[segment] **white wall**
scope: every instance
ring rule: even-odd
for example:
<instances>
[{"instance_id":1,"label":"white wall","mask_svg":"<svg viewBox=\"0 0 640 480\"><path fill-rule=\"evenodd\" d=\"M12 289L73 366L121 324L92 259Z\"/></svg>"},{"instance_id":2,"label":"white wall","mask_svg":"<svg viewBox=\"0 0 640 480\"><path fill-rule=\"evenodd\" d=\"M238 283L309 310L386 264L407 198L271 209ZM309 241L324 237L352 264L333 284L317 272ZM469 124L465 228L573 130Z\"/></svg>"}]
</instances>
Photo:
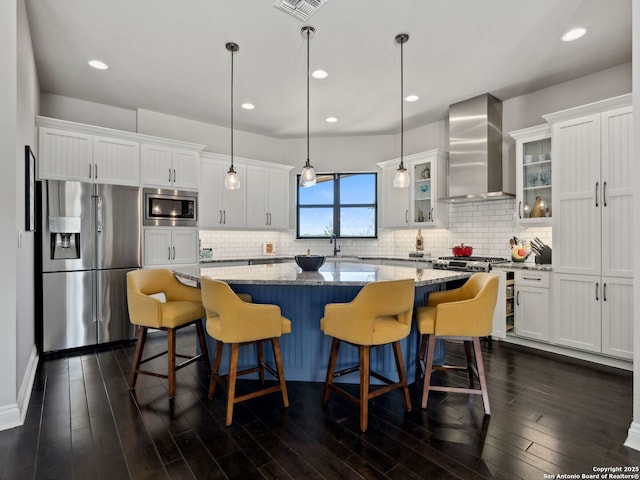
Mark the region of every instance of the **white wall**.
<instances>
[{"instance_id":1,"label":"white wall","mask_svg":"<svg viewBox=\"0 0 640 480\"><path fill-rule=\"evenodd\" d=\"M628 431L628 436L624 445L640 451L640 309L637 301L640 297L640 255L633 254L634 270L633 297L636 301L633 309L634 363L633 419ZM640 72L640 59L639 55L640 49L640 0L632 0L632 12L633 38L632 42L633 60L633 104L634 112L640 111ZM636 212L640 210L640 168L634 168L634 203ZM640 122L635 118L634 123L634 148L635 163L637 167L640 154ZM640 234L640 217L636 213L633 229L636 239Z\"/></svg>"},{"instance_id":2,"label":"white wall","mask_svg":"<svg viewBox=\"0 0 640 480\"><path fill-rule=\"evenodd\" d=\"M7 227L0 229L0 249L3 253L3 273L0 277L0 330L0 363L3 367L0 374L0 425L11 422L17 412L17 368L16 364L17 336L17 314L16 310L17 296L17 257L16 253L18 216L19 207L16 179L18 175L18 159L22 158L17 141L17 103L16 99L17 85L17 0L0 2L0 57L2 64L0 71L0 155L3 173L0 177L0 205L16 207L0 209L0 224Z\"/></svg>"},{"instance_id":3,"label":"white wall","mask_svg":"<svg viewBox=\"0 0 640 480\"><path fill-rule=\"evenodd\" d=\"M19 0L18 5L18 47L17 70L18 77L17 94L17 148L18 152L16 173L17 197L17 222L18 236L25 227L25 172L24 145L30 145L33 149L37 147L34 118L38 114L39 98L39 85L27 16L24 0ZM34 307L34 245L35 233L26 231L22 236L22 242L18 241L17 260L19 267L16 272L17 298L17 382L19 402L29 398L33 372L36 362ZM20 407L26 409L26 404Z\"/></svg>"},{"instance_id":4,"label":"white wall","mask_svg":"<svg viewBox=\"0 0 640 480\"><path fill-rule=\"evenodd\" d=\"M136 112L132 110L111 106L43 92L40 99L40 115L64 120L116 129L125 131L136 132L137 122Z\"/></svg>"}]
</instances>

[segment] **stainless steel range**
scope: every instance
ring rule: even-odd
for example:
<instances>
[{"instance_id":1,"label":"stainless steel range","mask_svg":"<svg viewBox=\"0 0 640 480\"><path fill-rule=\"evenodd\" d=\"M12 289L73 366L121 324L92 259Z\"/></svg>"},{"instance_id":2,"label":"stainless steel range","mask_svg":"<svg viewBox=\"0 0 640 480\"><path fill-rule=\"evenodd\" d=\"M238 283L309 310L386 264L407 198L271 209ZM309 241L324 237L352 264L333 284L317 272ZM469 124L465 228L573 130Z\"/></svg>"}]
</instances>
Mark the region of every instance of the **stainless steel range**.
<instances>
[{"instance_id":1,"label":"stainless steel range","mask_svg":"<svg viewBox=\"0 0 640 480\"><path fill-rule=\"evenodd\" d=\"M481 272L486 272L490 271L493 264L504 263L508 261L507 259L498 257L486 257L474 256L464 257L449 256L445 257L441 257L433 261L433 268L436 269Z\"/></svg>"}]
</instances>

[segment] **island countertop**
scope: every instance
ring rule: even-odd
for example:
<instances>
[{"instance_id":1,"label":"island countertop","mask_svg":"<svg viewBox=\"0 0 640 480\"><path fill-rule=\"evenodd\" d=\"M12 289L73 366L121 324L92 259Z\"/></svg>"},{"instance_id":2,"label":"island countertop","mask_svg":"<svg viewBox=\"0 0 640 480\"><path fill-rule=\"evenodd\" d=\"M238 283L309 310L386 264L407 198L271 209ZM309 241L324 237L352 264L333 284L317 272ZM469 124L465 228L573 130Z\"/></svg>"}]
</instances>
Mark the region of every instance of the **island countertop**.
<instances>
[{"instance_id":1,"label":"island countertop","mask_svg":"<svg viewBox=\"0 0 640 480\"><path fill-rule=\"evenodd\" d=\"M368 283L378 281L386 281L413 278L417 287L431 285L468 278L472 273L399 266L379 265L361 263L339 262L327 262L316 272L304 272L295 263L280 263L257 265L218 267L208 267L204 266L177 268L173 269L177 276L197 282L202 276L206 276L238 285L317 285L340 286L362 286Z\"/></svg>"}]
</instances>

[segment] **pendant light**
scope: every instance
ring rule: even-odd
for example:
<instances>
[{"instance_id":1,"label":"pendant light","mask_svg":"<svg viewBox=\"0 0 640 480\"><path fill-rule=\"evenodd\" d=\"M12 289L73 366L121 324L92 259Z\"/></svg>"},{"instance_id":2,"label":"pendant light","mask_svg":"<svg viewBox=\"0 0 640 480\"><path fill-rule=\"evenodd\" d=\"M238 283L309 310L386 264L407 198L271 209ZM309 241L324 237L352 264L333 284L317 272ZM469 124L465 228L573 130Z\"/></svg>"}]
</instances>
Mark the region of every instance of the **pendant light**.
<instances>
[{"instance_id":1,"label":"pendant light","mask_svg":"<svg viewBox=\"0 0 640 480\"><path fill-rule=\"evenodd\" d=\"M233 139L234 131L234 103L233 99L234 81L234 53L239 50L239 46L235 43L230 42L225 45L227 50L231 52L231 116L230 114L231 122L231 164L225 178L225 189L230 190L236 190L240 188L240 180L234 168L233 162L234 154L234 143Z\"/></svg>"},{"instance_id":2,"label":"pendant light","mask_svg":"<svg viewBox=\"0 0 640 480\"><path fill-rule=\"evenodd\" d=\"M307 158L300 179L300 186L309 187L316 184L316 174L314 168L310 163L309 154L309 79L310 75L309 60L309 40L315 33L315 29L310 26L304 26L301 30L302 35L307 38L307 78L306 82L307 94L306 104L307 112L306 124L307 132Z\"/></svg>"},{"instance_id":3,"label":"pendant light","mask_svg":"<svg viewBox=\"0 0 640 480\"><path fill-rule=\"evenodd\" d=\"M409 174L406 169L403 162L403 135L404 131L403 124L404 115L403 108L404 97L403 92L403 46L409 39L409 34L398 34L395 38L396 43L400 44L401 50L401 86L400 90L401 108L401 121L400 144L400 163L394 178L394 188L406 188L409 186L410 180Z\"/></svg>"}]
</instances>

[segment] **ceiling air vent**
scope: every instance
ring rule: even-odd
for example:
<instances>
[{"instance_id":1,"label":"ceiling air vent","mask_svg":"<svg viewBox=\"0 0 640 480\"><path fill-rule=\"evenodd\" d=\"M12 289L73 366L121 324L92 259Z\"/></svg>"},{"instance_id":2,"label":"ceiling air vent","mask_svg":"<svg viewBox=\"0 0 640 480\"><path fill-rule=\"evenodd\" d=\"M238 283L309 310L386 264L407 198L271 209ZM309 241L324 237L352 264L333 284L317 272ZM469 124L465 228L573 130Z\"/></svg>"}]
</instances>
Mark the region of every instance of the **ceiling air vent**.
<instances>
[{"instance_id":1,"label":"ceiling air vent","mask_svg":"<svg viewBox=\"0 0 640 480\"><path fill-rule=\"evenodd\" d=\"M327 0L276 0L274 4L275 7L295 17L300 20L305 21L318 10L321 6L325 4Z\"/></svg>"}]
</instances>

